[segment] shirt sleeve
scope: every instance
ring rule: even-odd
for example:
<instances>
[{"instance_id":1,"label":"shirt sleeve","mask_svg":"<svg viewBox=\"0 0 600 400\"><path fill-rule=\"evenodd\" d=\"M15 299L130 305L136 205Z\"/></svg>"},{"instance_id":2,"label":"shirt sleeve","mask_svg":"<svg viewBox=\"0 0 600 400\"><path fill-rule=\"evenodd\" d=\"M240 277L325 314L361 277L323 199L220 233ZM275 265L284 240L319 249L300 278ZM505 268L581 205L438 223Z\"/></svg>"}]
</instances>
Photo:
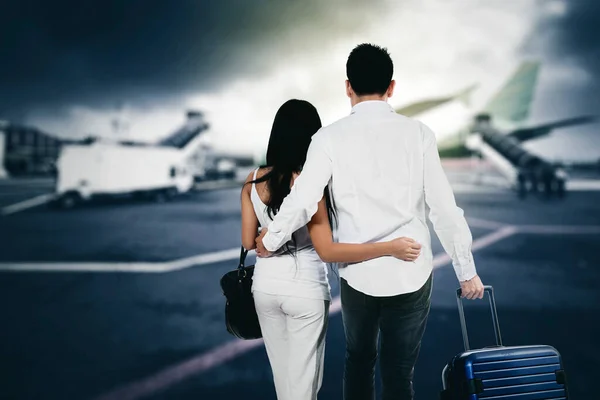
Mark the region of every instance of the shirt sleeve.
<instances>
[{"instance_id":1,"label":"shirt sleeve","mask_svg":"<svg viewBox=\"0 0 600 400\"><path fill-rule=\"evenodd\" d=\"M332 165L331 152L329 151L327 137L323 131L319 131L314 135L308 150L306 162L301 173L296 179L289 194L284 200L278 212L268 227L268 231L263 239L263 243L266 249L272 252L277 250L291 239L293 232L306 225L317 211L318 203L323 196L324 190L332 175Z\"/></svg>"},{"instance_id":2,"label":"shirt sleeve","mask_svg":"<svg viewBox=\"0 0 600 400\"><path fill-rule=\"evenodd\" d=\"M437 146L435 135L431 129L420 122L423 135L424 151L424 184L425 200L430 210L429 217L436 233L446 253L451 256L453 265L457 277L460 282L473 278L477 274L472 253L472 234L465 218L463 210L457 206L453 192L446 175L442 167Z\"/></svg>"}]
</instances>

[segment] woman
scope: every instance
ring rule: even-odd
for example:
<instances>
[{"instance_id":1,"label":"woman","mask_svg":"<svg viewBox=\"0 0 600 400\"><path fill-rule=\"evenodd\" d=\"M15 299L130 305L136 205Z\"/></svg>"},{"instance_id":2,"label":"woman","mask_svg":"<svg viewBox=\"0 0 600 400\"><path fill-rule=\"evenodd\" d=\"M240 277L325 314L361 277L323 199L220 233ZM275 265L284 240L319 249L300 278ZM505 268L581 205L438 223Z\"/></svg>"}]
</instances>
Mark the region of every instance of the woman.
<instances>
[{"instance_id":1,"label":"woman","mask_svg":"<svg viewBox=\"0 0 600 400\"><path fill-rule=\"evenodd\" d=\"M321 385L324 354L325 335L331 298L325 262L358 262L382 256L393 256L407 260L414 260L419 254L421 246L409 238L400 238L389 242L362 244L342 244L333 242L331 225L335 222L335 215L327 189L316 213L308 225L296 231L290 241L270 258L257 258L253 279L252 290L267 352L273 373L276 392L279 400L314 400ZM254 249L259 226L266 227L278 210L303 166L312 136L321 128L321 121L315 108L307 101L291 100L281 106L275 117L267 150L266 166L259 168L248 176L241 195L242 221L242 244L247 250Z\"/></svg>"}]
</instances>

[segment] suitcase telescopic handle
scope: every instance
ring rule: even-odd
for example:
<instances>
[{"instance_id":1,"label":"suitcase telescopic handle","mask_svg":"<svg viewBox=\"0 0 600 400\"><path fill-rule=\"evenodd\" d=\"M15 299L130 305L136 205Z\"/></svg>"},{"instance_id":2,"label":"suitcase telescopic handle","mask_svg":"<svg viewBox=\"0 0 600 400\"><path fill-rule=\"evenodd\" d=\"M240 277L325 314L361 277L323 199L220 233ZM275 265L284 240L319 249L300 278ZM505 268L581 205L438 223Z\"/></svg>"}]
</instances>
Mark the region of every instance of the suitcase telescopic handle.
<instances>
[{"instance_id":1,"label":"suitcase telescopic handle","mask_svg":"<svg viewBox=\"0 0 600 400\"><path fill-rule=\"evenodd\" d=\"M494 328L496 343L498 346L502 346L502 341L497 312L495 299L494 295L494 291L492 286L487 285L483 288L488 294L492 316L492 320ZM461 298L462 292L460 288L456 292L457 294L457 301L462 333L465 348L465 352L466 351L470 350L466 322L464 312L462 297Z\"/></svg>"}]
</instances>

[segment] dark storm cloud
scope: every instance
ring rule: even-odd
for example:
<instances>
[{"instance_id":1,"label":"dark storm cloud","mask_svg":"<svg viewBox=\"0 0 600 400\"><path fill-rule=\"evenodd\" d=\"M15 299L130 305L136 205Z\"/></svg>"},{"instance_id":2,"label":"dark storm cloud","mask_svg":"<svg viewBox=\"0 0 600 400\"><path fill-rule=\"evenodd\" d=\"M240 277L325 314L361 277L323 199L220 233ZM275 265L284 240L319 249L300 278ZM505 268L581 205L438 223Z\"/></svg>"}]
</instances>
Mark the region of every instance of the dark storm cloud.
<instances>
[{"instance_id":1,"label":"dark storm cloud","mask_svg":"<svg viewBox=\"0 0 600 400\"><path fill-rule=\"evenodd\" d=\"M563 1L564 11L562 14L560 3L538 0L542 17L524 44L523 53L541 59L545 66L541 74L546 70L548 74L538 91L533 114L536 123L582 115L600 115L600 2L593 0ZM532 141L530 148L542 156L558 160L597 160L600 154L600 138L598 121L597 123L556 130L550 137Z\"/></svg>"},{"instance_id":2,"label":"dark storm cloud","mask_svg":"<svg viewBox=\"0 0 600 400\"><path fill-rule=\"evenodd\" d=\"M0 115L15 118L26 114L30 109L58 109L66 105L81 104L96 107L113 107L116 101L138 102L156 98L165 101L186 92L215 90L226 81L241 75L264 74L280 51L306 50L326 43L344 31L349 31L361 24L365 9L373 6L373 2L348 1L340 2L276 0L182 0L172 2L161 0L68 0L64 1L20 0L0 5ZM330 29L334 20L336 30Z\"/></svg>"},{"instance_id":3,"label":"dark storm cloud","mask_svg":"<svg viewBox=\"0 0 600 400\"><path fill-rule=\"evenodd\" d=\"M572 82L567 79L554 85L551 81L549 87L544 90L539 98L543 108L549 111L561 113L561 108L570 111L600 113L600 2L596 0L578 0L574 1L565 1L567 11L563 14L555 14L549 13L541 20L529 39L525 43L524 52L540 55L547 64L573 71ZM577 84L577 68L585 71L589 78L585 85ZM540 0L541 7L548 6L549 2Z\"/></svg>"}]
</instances>

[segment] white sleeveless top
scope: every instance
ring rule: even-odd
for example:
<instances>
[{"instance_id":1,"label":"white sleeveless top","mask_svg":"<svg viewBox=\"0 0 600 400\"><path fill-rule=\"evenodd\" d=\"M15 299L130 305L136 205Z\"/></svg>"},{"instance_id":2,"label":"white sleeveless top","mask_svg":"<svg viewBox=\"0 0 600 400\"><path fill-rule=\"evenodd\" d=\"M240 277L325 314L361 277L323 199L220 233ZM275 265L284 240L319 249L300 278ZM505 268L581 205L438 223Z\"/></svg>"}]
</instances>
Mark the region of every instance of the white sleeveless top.
<instances>
[{"instance_id":1,"label":"white sleeveless top","mask_svg":"<svg viewBox=\"0 0 600 400\"><path fill-rule=\"evenodd\" d=\"M269 258L257 258L253 278L252 291L259 291L264 293L322 300L331 300L330 289L326 264L320 259L313 246L307 227L305 226L295 232L291 240ZM254 210L261 227L267 227L271 220L266 206L260 198L254 183L252 183L251 198ZM254 173L254 180L256 180L258 169Z\"/></svg>"}]
</instances>

